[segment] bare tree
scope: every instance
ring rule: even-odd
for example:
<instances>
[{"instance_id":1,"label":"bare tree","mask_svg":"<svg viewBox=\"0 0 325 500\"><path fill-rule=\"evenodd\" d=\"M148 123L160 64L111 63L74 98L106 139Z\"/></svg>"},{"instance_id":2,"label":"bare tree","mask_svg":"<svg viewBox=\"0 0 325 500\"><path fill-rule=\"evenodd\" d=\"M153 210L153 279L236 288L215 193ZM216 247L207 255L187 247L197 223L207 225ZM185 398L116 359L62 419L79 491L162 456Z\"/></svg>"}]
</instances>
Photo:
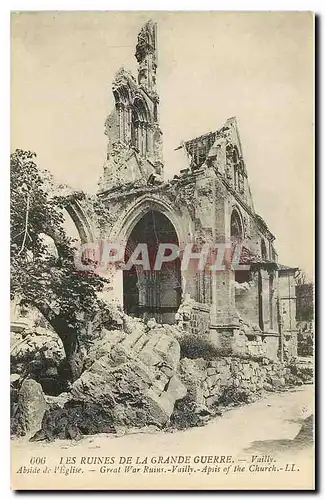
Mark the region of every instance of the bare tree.
<instances>
[{"instance_id":1,"label":"bare tree","mask_svg":"<svg viewBox=\"0 0 325 500\"><path fill-rule=\"evenodd\" d=\"M306 274L302 269L298 268L296 272L295 273L295 279L296 285L300 285L307 284L308 282Z\"/></svg>"}]
</instances>

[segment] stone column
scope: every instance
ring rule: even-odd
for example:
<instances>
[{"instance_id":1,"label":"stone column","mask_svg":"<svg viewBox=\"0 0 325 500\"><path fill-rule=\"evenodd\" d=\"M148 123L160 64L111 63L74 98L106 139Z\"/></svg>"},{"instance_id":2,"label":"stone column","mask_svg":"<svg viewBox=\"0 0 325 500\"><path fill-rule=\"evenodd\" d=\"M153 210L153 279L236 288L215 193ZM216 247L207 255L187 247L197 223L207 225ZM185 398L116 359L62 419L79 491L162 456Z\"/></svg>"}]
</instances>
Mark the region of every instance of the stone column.
<instances>
[{"instance_id":1,"label":"stone column","mask_svg":"<svg viewBox=\"0 0 325 500\"><path fill-rule=\"evenodd\" d=\"M131 131L132 115L132 111L129 105L125 109L125 140L126 142L130 142L131 140Z\"/></svg>"},{"instance_id":2,"label":"stone column","mask_svg":"<svg viewBox=\"0 0 325 500\"><path fill-rule=\"evenodd\" d=\"M143 138L142 131L142 123L140 122L138 122L137 130L138 144L138 149L140 153L141 155L142 153L142 136Z\"/></svg>"},{"instance_id":3,"label":"stone column","mask_svg":"<svg viewBox=\"0 0 325 500\"><path fill-rule=\"evenodd\" d=\"M118 114L119 133L119 140L123 142L124 140L124 131L123 108L121 104L119 102L116 106Z\"/></svg>"},{"instance_id":4,"label":"stone column","mask_svg":"<svg viewBox=\"0 0 325 500\"><path fill-rule=\"evenodd\" d=\"M188 294L191 298L191 299L195 300L196 296L196 284L195 273L191 272L192 271L191 269L181 270L182 276L182 295L183 299L186 294Z\"/></svg>"},{"instance_id":5,"label":"stone column","mask_svg":"<svg viewBox=\"0 0 325 500\"><path fill-rule=\"evenodd\" d=\"M150 153L152 155L154 151L153 142L153 128L151 124L149 122L147 125L147 147L148 153Z\"/></svg>"},{"instance_id":6,"label":"stone column","mask_svg":"<svg viewBox=\"0 0 325 500\"><path fill-rule=\"evenodd\" d=\"M226 140L222 138L218 140L217 151L217 170L224 175L226 163Z\"/></svg>"},{"instance_id":7,"label":"stone column","mask_svg":"<svg viewBox=\"0 0 325 500\"><path fill-rule=\"evenodd\" d=\"M212 316L214 319L216 325L231 325L234 323L235 311L235 291L233 282L234 280L234 271L229 268L222 271L216 271L212 273Z\"/></svg>"},{"instance_id":8,"label":"stone column","mask_svg":"<svg viewBox=\"0 0 325 500\"><path fill-rule=\"evenodd\" d=\"M144 154L150 153L150 148L149 133L150 133L149 129L149 125L146 121L144 124Z\"/></svg>"},{"instance_id":9,"label":"stone column","mask_svg":"<svg viewBox=\"0 0 325 500\"><path fill-rule=\"evenodd\" d=\"M210 316L211 324L217 325L217 285L216 272L212 270L211 275L211 312Z\"/></svg>"},{"instance_id":10,"label":"stone column","mask_svg":"<svg viewBox=\"0 0 325 500\"><path fill-rule=\"evenodd\" d=\"M264 269L260 269L262 284L262 289L261 293L262 299L262 307L263 327L264 332L268 332L270 329L270 298L269 275L268 271Z\"/></svg>"},{"instance_id":11,"label":"stone column","mask_svg":"<svg viewBox=\"0 0 325 500\"><path fill-rule=\"evenodd\" d=\"M279 292L281 304L281 310L284 324L283 325L283 331L286 332L296 331L296 304L295 287L294 272L289 273L282 273L279 277Z\"/></svg>"},{"instance_id":12,"label":"stone column","mask_svg":"<svg viewBox=\"0 0 325 500\"><path fill-rule=\"evenodd\" d=\"M277 332L278 330L277 320L276 307L276 298L277 300L276 291L276 279L275 272L271 271L269 275L269 293L270 315L270 329Z\"/></svg>"},{"instance_id":13,"label":"stone column","mask_svg":"<svg viewBox=\"0 0 325 500\"><path fill-rule=\"evenodd\" d=\"M147 295L148 291L147 289L148 287L147 278L144 271L139 274L137 273L138 277L137 280L137 286L139 293L139 306L142 307L147 305Z\"/></svg>"},{"instance_id":14,"label":"stone column","mask_svg":"<svg viewBox=\"0 0 325 500\"><path fill-rule=\"evenodd\" d=\"M103 271L99 274L109 280L109 284L105 284L104 288L100 294L102 300L108 303L113 303L123 308L123 270L118 268L117 266L112 269Z\"/></svg>"},{"instance_id":15,"label":"stone column","mask_svg":"<svg viewBox=\"0 0 325 500\"><path fill-rule=\"evenodd\" d=\"M134 144L133 144L138 150L140 149L139 147L140 133L139 128L140 126L139 121L135 121L133 125L134 127L134 132L133 130L134 138Z\"/></svg>"}]
</instances>

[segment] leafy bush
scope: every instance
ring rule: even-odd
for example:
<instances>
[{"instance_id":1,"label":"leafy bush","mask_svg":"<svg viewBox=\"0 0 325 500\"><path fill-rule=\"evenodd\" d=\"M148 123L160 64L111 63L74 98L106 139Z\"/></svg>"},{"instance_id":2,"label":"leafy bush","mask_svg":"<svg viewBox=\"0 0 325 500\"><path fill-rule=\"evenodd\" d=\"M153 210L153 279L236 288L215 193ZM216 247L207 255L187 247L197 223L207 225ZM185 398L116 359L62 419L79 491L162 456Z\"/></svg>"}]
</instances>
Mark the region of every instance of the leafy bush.
<instances>
[{"instance_id":1,"label":"leafy bush","mask_svg":"<svg viewBox=\"0 0 325 500\"><path fill-rule=\"evenodd\" d=\"M202 336L196 335L189 335L187 334L182 337L179 340L181 351L181 359L186 357L192 359L202 358L206 360L212 360L218 357L223 357L231 355L231 350L228 348L217 348L212 345L207 338Z\"/></svg>"},{"instance_id":2,"label":"leafy bush","mask_svg":"<svg viewBox=\"0 0 325 500\"><path fill-rule=\"evenodd\" d=\"M237 405L243 403L247 404L253 401L253 397L251 392L247 389L242 388L233 386L228 386L230 387L225 387L219 399L218 404L224 406Z\"/></svg>"}]
</instances>

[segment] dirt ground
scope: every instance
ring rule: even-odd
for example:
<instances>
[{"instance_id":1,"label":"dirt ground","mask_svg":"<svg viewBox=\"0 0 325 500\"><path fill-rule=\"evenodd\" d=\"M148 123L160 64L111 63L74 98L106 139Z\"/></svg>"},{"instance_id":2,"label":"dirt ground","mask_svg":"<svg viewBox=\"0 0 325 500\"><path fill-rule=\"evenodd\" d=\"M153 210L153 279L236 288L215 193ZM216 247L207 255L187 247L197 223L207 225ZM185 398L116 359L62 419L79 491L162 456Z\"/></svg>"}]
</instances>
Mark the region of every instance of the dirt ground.
<instances>
[{"instance_id":1,"label":"dirt ground","mask_svg":"<svg viewBox=\"0 0 325 500\"><path fill-rule=\"evenodd\" d=\"M209 488L265 488L269 487L290 488L312 488L313 478L313 445L311 432L307 433L304 439L298 443L294 439L301 429L304 420L314 412L313 386L307 385L286 392L270 394L257 402L228 410L220 417L216 417L203 427L194 428L175 432L133 432L123 435L99 435L86 437L77 442L57 441L48 444L42 442L30 443L25 439L12 439L12 476L13 486L30 488L37 483L38 487L75 488L113 488L140 489L144 487L157 488L165 487L202 489ZM88 457L88 461L96 461L95 457L115 457L115 464L132 457L132 463L140 462L146 457L173 456L222 456L232 456L234 464L240 464L249 468L253 456L270 457L279 465L277 474L265 470L242 475L234 474L220 474L215 470L209 474L193 473L186 471L164 475L159 471L145 474L142 465L136 474L125 473L124 464L120 470L107 472L98 465L88 465L81 474L58 472L53 475L53 467L63 463L67 465L67 457L75 457L75 463L81 464L81 457ZM51 470L45 481L44 474L17 474L18 467L31 464L32 457L45 457L47 465ZM296 464L293 471L289 470L292 463ZM266 465L260 462L257 466Z\"/></svg>"}]
</instances>

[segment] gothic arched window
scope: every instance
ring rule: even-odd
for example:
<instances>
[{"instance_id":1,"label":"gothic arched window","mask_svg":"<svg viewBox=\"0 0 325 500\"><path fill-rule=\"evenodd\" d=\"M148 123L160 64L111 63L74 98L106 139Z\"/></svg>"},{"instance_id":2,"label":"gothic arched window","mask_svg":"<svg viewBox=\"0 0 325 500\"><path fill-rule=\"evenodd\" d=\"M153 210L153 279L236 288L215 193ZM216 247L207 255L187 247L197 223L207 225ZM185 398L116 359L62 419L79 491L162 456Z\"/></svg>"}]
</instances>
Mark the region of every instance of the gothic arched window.
<instances>
[{"instance_id":1,"label":"gothic arched window","mask_svg":"<svg viewBox=\"0 0 325 500\"><path fill-rule=\"evenodd\" d=\"M266 245L264 239L262 239L261 242L261 254L262 260L267 260L267 252Z\"/></svg>"},{"instance_id":2,"label":"gothic arched window","mask_svg":"<svg viewBox=\"0 0 325 500\"><path fill-rule=\"evenodd\" d=\"M230 229L231 240L235 242L241 241L243 238L243 231L241 219L237 210L235 208L232 212L231 216L231 220Z\"/></svg>"},{"instance_id":3,"label":"gothic arched window","mask_svg":"<svg viewBox=\"0 0 325 500\"><path fill-rule=\"evenodd\" d=\"M132 145L139 151L141 155L145 155L148 151L149 147L148 128L149 120L148 111L144 101L140 98L136 98L133 104L132 110L131 129L131 137Z\"/></svg>"},{"instance_id":4,"label":"gothic arched window","mask_svg":"<svg viewBox=\"0 0 325 500\"><path fill-rule=\"evenodd\" d=\"M234 147L232 156L233 162L236 165L238 162L238 152L236 147Z\"/></svg>"},{"instance_id":5,"label":"gothic arched window","mask_svg":"<svg viewBox=\"0 0 325 500\"><path fill-rule=\"evenodd\" d=\"M238 175L237 166L235 163L233 166L233 172L234 184L234 188L237 189L238 185Z\"/></svg>"}]
</instances>

